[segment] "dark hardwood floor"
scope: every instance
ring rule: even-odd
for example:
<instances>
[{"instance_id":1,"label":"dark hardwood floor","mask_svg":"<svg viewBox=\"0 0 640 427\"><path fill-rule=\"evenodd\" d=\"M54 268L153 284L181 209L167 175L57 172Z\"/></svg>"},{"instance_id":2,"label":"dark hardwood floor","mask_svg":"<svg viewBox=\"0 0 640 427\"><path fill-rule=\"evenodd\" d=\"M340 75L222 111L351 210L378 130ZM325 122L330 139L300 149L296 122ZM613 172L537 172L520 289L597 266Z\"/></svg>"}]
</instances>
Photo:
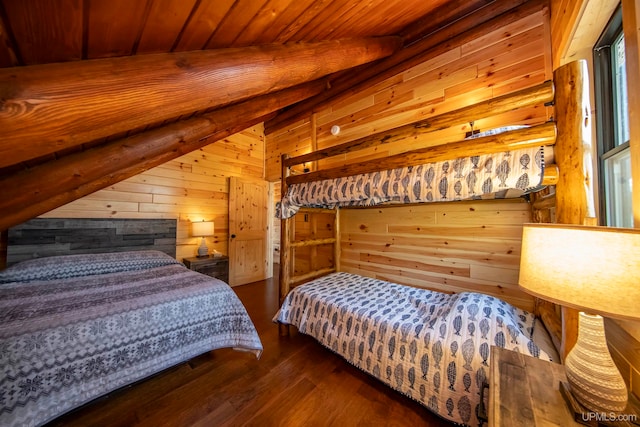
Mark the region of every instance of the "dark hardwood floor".
<instances>
[{"instance_id":1,"label":"dark hardwood floor","mask_svg":"<svg viewBox=\"0 0 640 427\"><path fill-rule=\"evenodd\" d=\"M52 422L48 426L330 426L451 426L417 403L384 385L351 365L307 336L296 332L294 327L289 337L279 337L278 326L270 321L278 308L277 280L271 279L233 288L246 307L260 335L264 348L263 356L258 360L252 354L226 349L213 351L97 400Z\"/></svg>"}]
</instances>

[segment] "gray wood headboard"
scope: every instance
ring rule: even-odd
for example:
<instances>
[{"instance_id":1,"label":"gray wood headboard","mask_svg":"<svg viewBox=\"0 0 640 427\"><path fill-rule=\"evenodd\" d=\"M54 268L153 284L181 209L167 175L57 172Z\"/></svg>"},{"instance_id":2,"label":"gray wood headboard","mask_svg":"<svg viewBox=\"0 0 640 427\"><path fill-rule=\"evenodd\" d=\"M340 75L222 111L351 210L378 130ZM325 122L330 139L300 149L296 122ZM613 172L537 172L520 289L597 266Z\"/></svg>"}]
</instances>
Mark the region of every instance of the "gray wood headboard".
<instances>
[{"instance_id":1,"label":"gray wood headboard","mask_svg":"<svg viewBox=\"0 0 640 427\"><path fill-rule=\"evenodd\" d=\"M177 220L173 219L92 219L70 218L35 218L8 230L7 266L24 260L49 256L88 253L99 253L154 249L176 257L176 238Z\"/></svg>"}]
</instances>

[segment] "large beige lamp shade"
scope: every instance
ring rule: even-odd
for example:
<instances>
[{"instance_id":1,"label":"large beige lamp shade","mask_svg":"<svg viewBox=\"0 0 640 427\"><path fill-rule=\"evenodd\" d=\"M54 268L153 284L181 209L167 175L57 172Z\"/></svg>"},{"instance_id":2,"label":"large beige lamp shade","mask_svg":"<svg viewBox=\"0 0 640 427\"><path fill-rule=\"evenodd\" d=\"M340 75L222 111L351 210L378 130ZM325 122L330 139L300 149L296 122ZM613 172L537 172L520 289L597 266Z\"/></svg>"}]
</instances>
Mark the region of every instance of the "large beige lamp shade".
<instances>
[{"instance_id":1,"label":"large beige lamp shade","mask_svg":"<svg viewBox=\"0 0 640 427\"><path fill-rule=\"evenodd\" d=\"M529 293L553 302L592 313L619 318L636 319L640 317L640 229L579 226L552 224L524 224L519 285Z\"/></svg>"},{"instance_id":2,"label":"large beige lamp shade","mask_svg":"<svg viewBox=\"0 0 640 427\"><path fill-rule=\"evenodd\" d=\"M198 256L203 257L208 255L208 248L206 245L205 237L214 235L214 221L201 221L197 222L192 222L192 236L202 237L200 245L198 249Z\"/></svg>"},{"instance_id":3,"label":"large beige lamp shade","mask_svg":"<svg viewBox=\"0 0 640 427\"><path fill-rule=\"evenodd\" d=\"M578 402L591 411L602 412L620 412L626 407L627 393L625 384L608 351L602 316L630 319L640 318L640 230L604 227L551 224L524 224L523 231L519 284L528 293L553 302L580 310L579 321L578 341L565 360L566 371L572 394Z\"/></svg>"}]
</instances>

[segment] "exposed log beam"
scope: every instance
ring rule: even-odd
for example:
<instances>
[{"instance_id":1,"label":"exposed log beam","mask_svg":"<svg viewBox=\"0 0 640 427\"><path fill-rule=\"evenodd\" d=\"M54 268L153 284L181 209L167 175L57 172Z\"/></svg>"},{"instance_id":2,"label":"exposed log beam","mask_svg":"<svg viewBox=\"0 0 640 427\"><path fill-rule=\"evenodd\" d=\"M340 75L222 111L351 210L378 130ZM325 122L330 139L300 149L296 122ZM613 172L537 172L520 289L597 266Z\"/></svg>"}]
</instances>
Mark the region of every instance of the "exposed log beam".
<instances>
[{"instance_id":1,"label":"exposed log beam","mask_svg":"<svg viewBox=\"0 0 640 427\"><path fill-rule=\"evenodd\" d=\"M6 229L91 193L195 150L261 122L275 111L320 92L324 87L323 80L284 90L220 109L204 115L175 123L76 153L0 179L3 196L0 200L0 230Z\"/></svg>"},{"instance_id":2,"label":"exposed log beam","mask_svg":"<svg viewBox=\"0 0 640 427\"><path fill-rule=\"evenodd\" d=\"M139 129L183 116L225 105L311 81L332 73L388 56L401 47L400 37L381 37L292 44L123 57L0 69L0 168L133 129Z\"/></svg>"},{"instance_id":3,"label":"exposed log beam","mask_svg":"<svg viewBox=\"0 0 640 427\"><path fill-rule=\"evenodd\" d=\"M318 112L330 104L347 98L352 95L405 71L410 68L451 49L456 46L478 38L482 35L498 30L507 24L518 20L548 6L548 0L513 1L495 1L445 28L418 41L387 58L379 61L373 66L361 67L345 76L333 80L330 89L315 97L300 103L287 111L280 113L273 119L265 123L265 133L269 134L307 117L314 112Z\"/></svg>"},{"instance_id":4,"label":"exposed log beam","mask_svg":"<svg viewBox=\"0 0 640 427\"><path fill-rule=\"evenodd\" d=\"M312 172L306 174L290 176L286 178L287 185L305 182L343 177L397 168L417 165L473 155L488 154L530 147L554 145L556 138L556 128L554 123L548 122L537 126L469 140L452 142L414 150L364 163L354 163L339 167Z\"/></svg>"}]
</instances>

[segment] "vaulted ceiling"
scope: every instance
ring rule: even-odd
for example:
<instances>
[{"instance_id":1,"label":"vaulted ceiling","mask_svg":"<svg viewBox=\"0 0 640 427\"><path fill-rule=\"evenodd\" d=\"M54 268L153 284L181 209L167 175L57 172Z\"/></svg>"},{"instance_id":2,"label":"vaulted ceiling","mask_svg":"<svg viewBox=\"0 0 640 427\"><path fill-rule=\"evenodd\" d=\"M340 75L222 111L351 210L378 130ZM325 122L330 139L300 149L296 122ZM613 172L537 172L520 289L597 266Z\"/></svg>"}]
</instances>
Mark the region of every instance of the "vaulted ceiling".
<instances>
[{"instance_id":1,"label":"vaulted ceiling","mask_svg":"<svg viewBox=\"0 0 640 427\"><path fill-rule=\"evenodd\" d=\"M540 0L222 0L0 0L0 189L0 231L56 207L261 122L269 132L311 112L340 93L361 87L410 65L420 53L472 27L485 24L501 13L547 2Z\"/></svg>"}]
</instances>

